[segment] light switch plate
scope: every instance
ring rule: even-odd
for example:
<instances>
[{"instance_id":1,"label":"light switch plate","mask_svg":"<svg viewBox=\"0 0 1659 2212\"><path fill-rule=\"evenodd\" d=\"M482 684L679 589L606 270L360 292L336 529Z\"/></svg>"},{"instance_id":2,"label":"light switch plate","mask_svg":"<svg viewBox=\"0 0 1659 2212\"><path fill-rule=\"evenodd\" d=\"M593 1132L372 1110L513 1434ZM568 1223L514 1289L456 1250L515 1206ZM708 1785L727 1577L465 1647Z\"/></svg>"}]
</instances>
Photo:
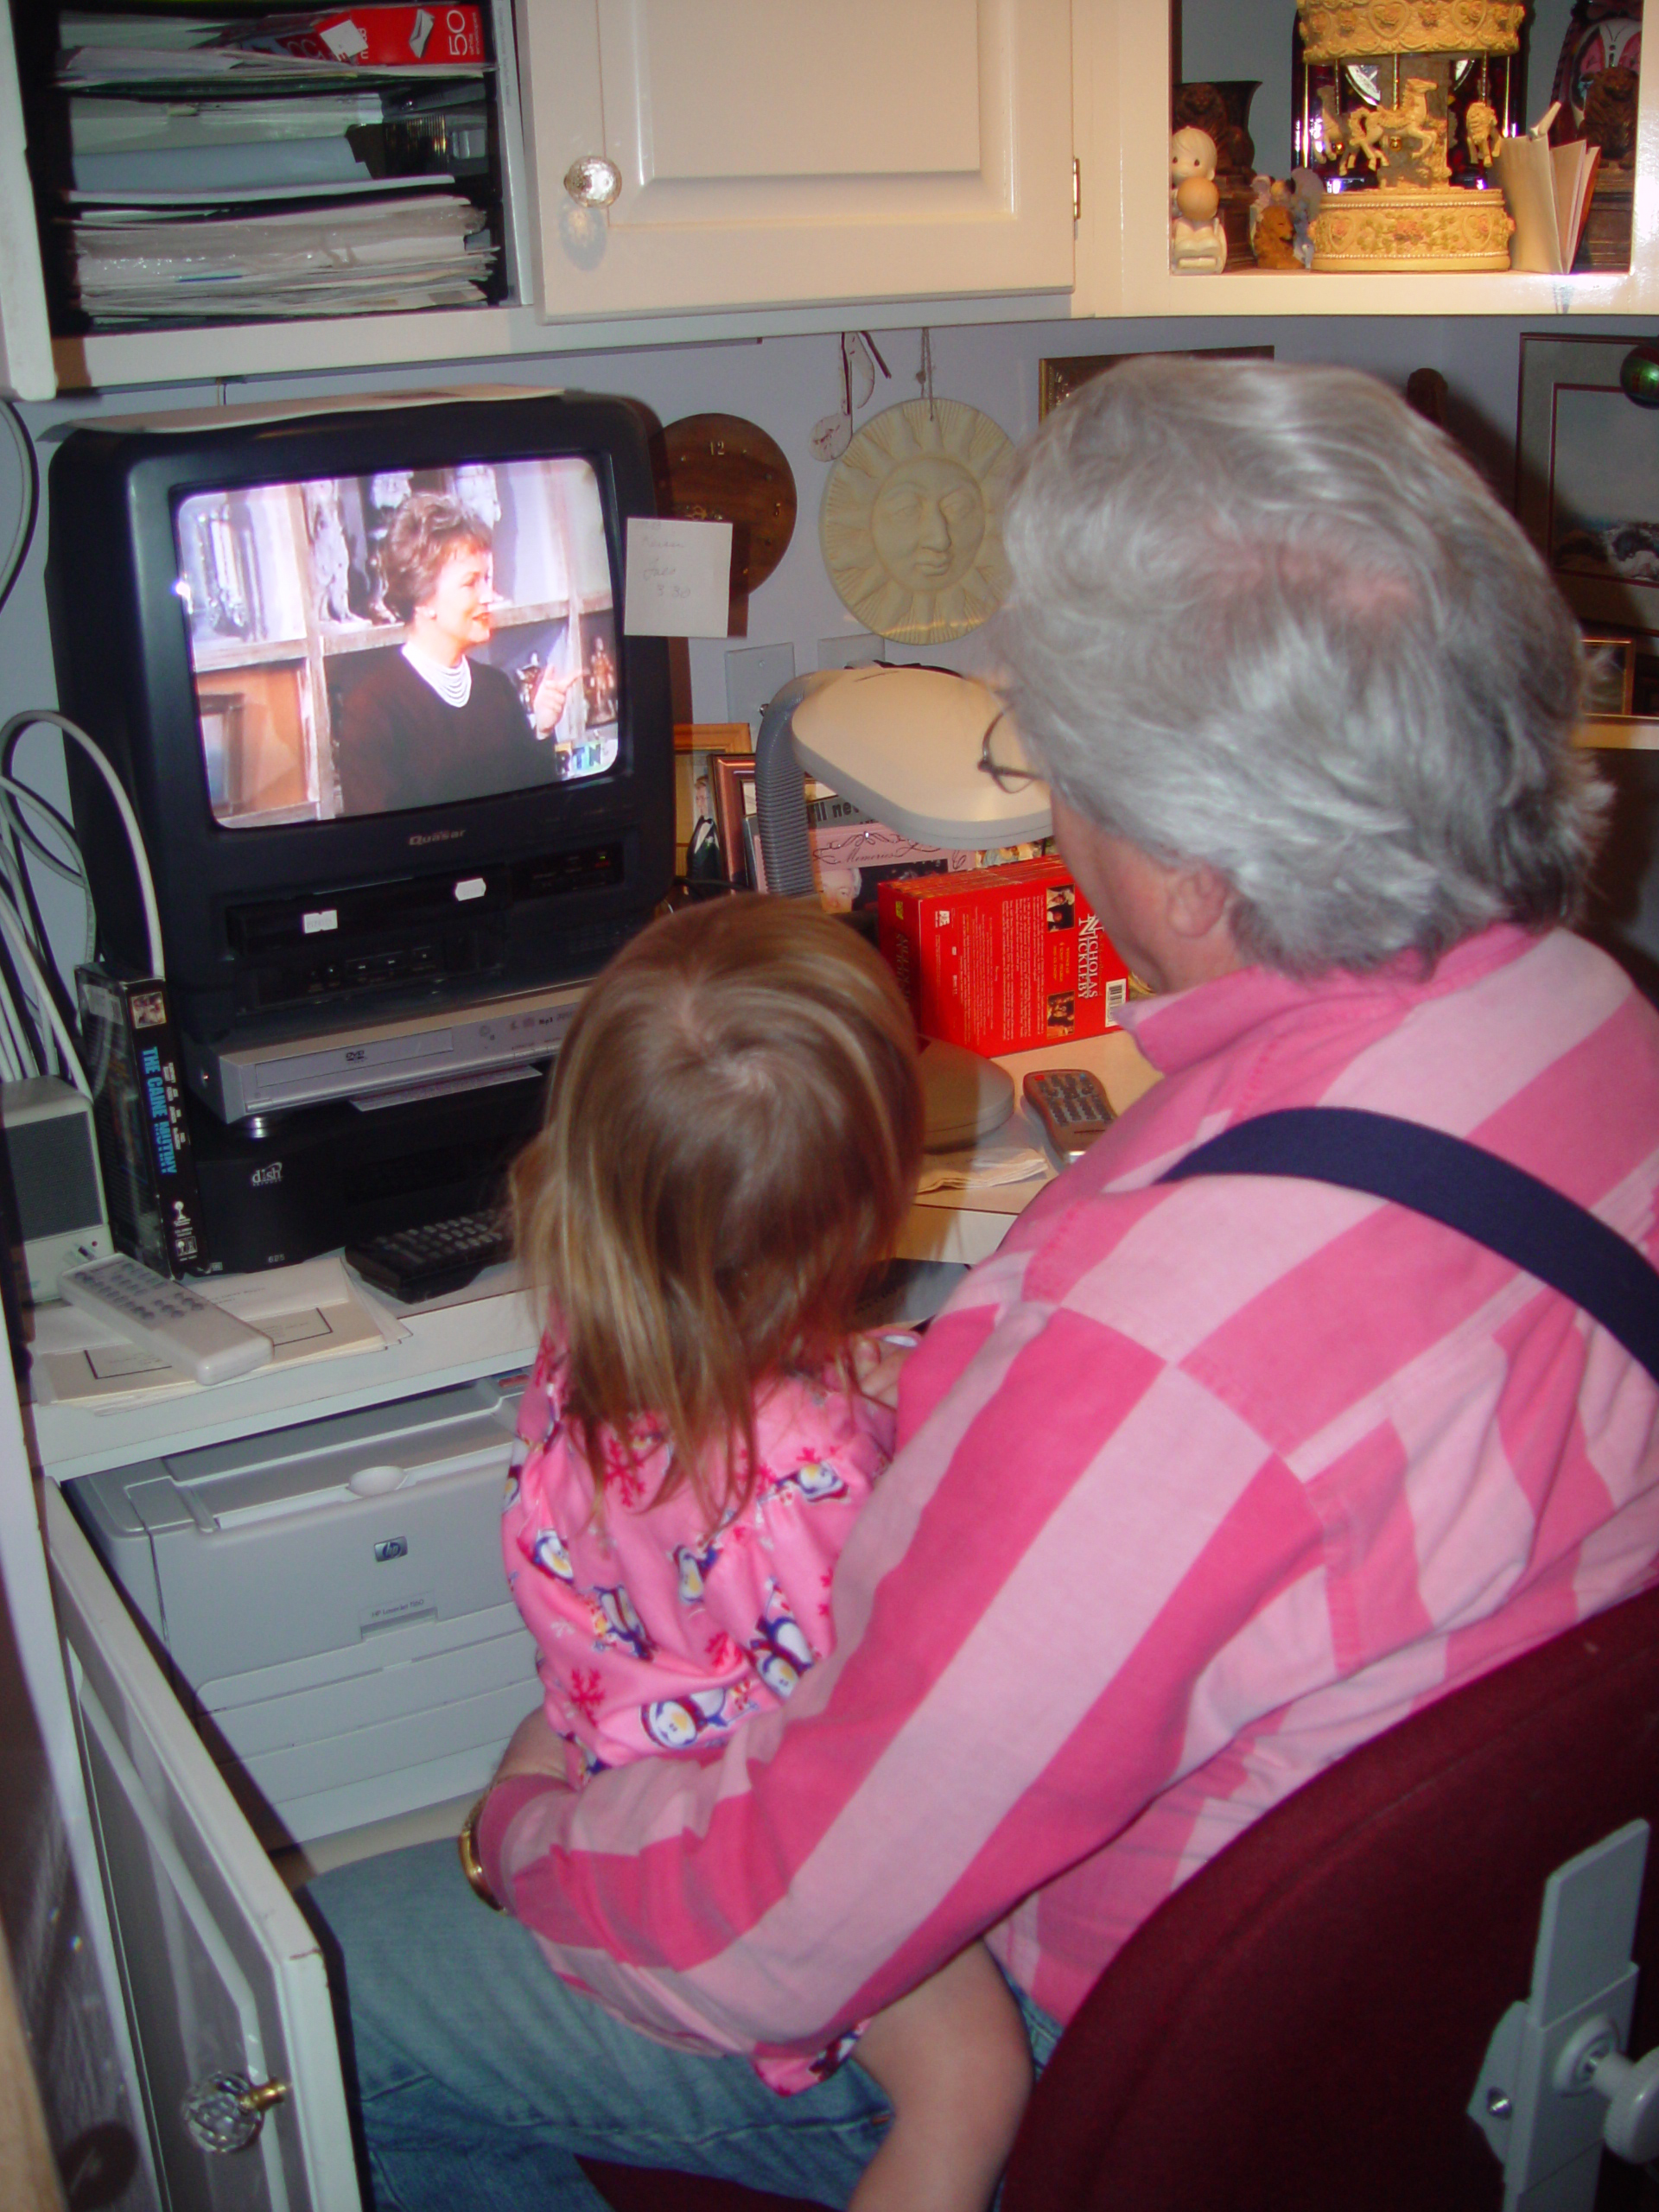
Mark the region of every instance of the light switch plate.
<instances>
[{"instance_id":1,"label":"light switch plate","mask_svg":"<svg viewBox=\"0 0 1659 2212\"><path fill-rule=\"evenodd\" d=\"M753 738L758 736L762 711L772 697L796 674L794 646L791 643L728 650L725 658L728 717L748 721Z\"/></svg>"},{"instance_id":2,"label":"light switch plate","mask_svg":"<svg viewBox=\"0 0 1659 2212\"><path fill-rule=\"evenodd\" d=\"M822 671L886 663L887 658L887 639L872 632L858 632L848 636L819 639L817 648L817 667Z\"/></svg>"}]
</instances>

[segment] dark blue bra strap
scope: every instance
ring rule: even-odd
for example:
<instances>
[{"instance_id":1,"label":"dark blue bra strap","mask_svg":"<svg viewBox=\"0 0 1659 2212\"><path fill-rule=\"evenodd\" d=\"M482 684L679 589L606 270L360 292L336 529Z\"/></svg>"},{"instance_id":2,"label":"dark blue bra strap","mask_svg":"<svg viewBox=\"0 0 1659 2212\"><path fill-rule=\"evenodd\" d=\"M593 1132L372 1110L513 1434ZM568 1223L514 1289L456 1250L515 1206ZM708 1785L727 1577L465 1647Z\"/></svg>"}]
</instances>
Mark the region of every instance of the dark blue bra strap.
<instances>
[{"instance_id":1,"label":"dark blue bra strap","mask_svg":"<svg viewBox=\"0 0 1659 2212\"><path fill-rule=\"evenodd\" d=\"M1210 1173L1285 1176L1326 1182L1393 1201L1460 1231L1561 1293L1606 1328L1659 1380L1659 1274L1637 1249L1578 1204L1527 1172L1460 1138L1399 1117L1351 1108L1282 1109L1236 1123L1187 1155L1159 1179L1169 1183Z\"/></svg>"}]
</instances>

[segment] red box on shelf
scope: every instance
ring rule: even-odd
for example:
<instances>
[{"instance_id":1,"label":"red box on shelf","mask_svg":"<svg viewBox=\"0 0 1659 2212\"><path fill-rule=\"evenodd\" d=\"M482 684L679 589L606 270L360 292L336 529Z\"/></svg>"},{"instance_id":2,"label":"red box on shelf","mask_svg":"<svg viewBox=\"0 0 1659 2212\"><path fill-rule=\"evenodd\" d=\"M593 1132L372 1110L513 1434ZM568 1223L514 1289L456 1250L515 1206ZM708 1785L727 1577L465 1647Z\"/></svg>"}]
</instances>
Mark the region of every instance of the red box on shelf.
<instances>
[{"instance_id":1,"label":"red box on shelf","mask_svg":"<svg viewBox=\"0 0 1659 2212\"><path fill-rule=\"evenodd\" d=\"M893 967L922 1034L959 1043L988 1056L1032 1049L1109 1030L1128 995L1128 969L1061 860L1039 859L961 873L912 877L881 883L878 894L880 950Z\"/></svg>"},{"instance_id":2,"label":"red box on shelf","mask_svg":"<svg viewBox=\"0 0 1659 2212\"><path fill-rule=\"evenodd\" d=\"M482 63L485 60L482 10L475 4L411 6L366 0L366 3L266 18L241 35L227 34L224 41L308 58L347 62L359 66L407 67L444 63Z\"/></svg>"}]
</instances>

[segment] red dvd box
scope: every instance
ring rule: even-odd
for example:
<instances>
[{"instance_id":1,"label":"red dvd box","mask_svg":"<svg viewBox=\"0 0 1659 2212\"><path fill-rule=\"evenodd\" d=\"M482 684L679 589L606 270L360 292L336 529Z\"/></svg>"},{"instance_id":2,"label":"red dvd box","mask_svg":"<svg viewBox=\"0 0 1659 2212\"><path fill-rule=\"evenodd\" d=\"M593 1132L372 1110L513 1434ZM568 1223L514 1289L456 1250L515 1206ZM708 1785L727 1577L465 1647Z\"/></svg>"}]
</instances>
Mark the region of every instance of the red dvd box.
<instances>
[{"instance_id":1,"label":"red dvd box","mask_svg":"<svg viewBox=\"0 0 1659 2212\"><path fill-rule=\"evenodd\" d=\"M917 876L881 882L879 890L879 943L910 1005L919 1032L993 1056L1102 1033L1116 1026L1115 1012L1128 998L1128 969L1062 860L1045 858L952 874Z\"/></svg>"}]
</instances>

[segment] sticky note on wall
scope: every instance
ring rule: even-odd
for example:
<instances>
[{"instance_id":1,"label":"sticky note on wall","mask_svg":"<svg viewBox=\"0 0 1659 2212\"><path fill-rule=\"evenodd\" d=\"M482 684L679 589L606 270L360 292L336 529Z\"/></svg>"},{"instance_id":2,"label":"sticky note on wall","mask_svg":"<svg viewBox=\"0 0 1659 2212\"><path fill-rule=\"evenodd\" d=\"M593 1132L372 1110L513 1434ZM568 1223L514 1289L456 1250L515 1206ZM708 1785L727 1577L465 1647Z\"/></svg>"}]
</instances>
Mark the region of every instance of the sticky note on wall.
<instances>
[{"instance_id":1,"label":"sticky note on wall","mask_svg":"<svg viewBox=\"0 0 1659 2212\"><path fill-rule=\"evenodd\" d=\"M728 627L733 526L729 522L632 517L626 525L624 632L638 636L726 637Z\"/></svg>"}]
</instances>

